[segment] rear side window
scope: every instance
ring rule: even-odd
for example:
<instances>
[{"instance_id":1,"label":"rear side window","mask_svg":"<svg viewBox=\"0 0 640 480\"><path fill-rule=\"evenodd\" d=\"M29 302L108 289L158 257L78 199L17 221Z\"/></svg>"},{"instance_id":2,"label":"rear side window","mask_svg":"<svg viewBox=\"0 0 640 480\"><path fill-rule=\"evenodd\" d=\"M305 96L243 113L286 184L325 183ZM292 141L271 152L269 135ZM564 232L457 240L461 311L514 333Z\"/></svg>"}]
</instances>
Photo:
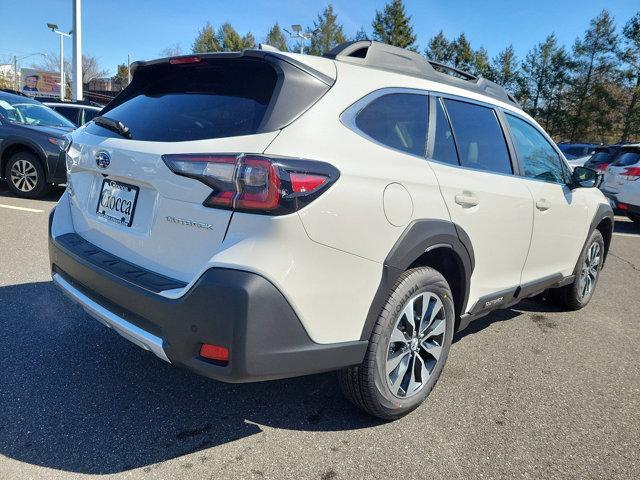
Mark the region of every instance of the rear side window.
<instances>
[{"instance_id":1,"label":"rear side window","mask_svg":"<svg viewBox=\"0 0 640 480\"><path fill-rule=\"evenodd\" d=\"M494 110L487 107L449 99L445 99L444 102L450 118L462 166L475 169L506 174L513 173L505 138Z\"/></svg>"},{"instance_id":2,"label":"rear side window","mask_svg":"<svg viewBox=\"0 0 640 480\"><path fill-rule=\"evenodd\" d=\"M454 165L459 165L458 157L452 131L444 110L441 103L440 99L435 98L436 108L436 119L434 144L432 158L438 161Z\"/></svg>"},{"instance_id":3,"label":"rear side window","mask_svg":"<svg viewBox=\"0 0 640 480\"><path fill-rule=\"evenodd\" d=\"M614 166L625 167L634 165L640 162L640 152L636 151L623 151L612 164Z\"/></svg>"},{"instance_id":4,"label":"rear side window","mask_svg":"<svg viewBox=\"0 0 640 480\"><path fill-rule=\"evenodd\" d=\"M427 133L428 103L428 97L425 95L405 93L390 93L374 99L358 113L355 122L356 127L362 132L374 140L386 146L415 155L424 156Z\"/></svg>"},{"instance_id":5,"label":"rear side window","mask_svg":"<svg viewBox=\"0 0 640 480\"><path fill-rule=\"evenodd\" d=\"M275 88L277 76L274 68L267 62L229 59L222 62L204 62L194 65L177 65L163 64L147 67L135 75L134 81L123 94L123 100L115 99L116 106L102 113L105 117L122 122L130 131L132 140L172 142L197 140L247 135L256 133L264 117ZM92 123L87 128L88 132L106 136L119 135Z\"/></svg>"},{"instance_id":6,"label":"rear side window","mask_svg":"<svg viewBox=\"0 0 640 480\"><path fill-rule=\"evenodd\" d=\"M562 184L565 183L565 172L562 161L557 153L546 139L538 130L528 123L511 115L507 114L506 116L514 142L518 157L524 169L525 176L539 180L558 183Z\"/></svg>"}]
</instances>

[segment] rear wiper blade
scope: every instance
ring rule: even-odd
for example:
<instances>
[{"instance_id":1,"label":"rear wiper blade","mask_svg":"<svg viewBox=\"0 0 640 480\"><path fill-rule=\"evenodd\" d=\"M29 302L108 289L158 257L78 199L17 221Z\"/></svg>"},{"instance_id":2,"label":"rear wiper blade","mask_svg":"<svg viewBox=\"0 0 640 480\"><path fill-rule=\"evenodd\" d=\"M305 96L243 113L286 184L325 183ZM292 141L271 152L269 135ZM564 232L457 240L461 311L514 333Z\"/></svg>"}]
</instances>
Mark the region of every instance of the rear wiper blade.
<instances>
[{"instance_id":1,"label":"rear wiper blade","mask_svg":"<svg viewBox=\"0 0 640 480\"><path fill-rule=\"evenodd\" d=\"M97 116L93 118L93 122L98 125L105 128L115 132L126 138L131 139L131 134L130 129L121 122L107 117L101 116Z\"/></svg>"}]
</instances>

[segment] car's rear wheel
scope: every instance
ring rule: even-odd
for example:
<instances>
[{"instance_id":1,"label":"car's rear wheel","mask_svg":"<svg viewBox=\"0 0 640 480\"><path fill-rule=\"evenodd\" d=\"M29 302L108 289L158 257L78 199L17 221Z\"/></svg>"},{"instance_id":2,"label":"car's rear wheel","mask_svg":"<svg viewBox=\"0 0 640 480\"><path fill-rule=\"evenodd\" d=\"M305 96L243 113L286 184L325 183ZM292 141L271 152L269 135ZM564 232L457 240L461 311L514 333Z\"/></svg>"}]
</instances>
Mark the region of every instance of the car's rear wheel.
<instances>
[{"instance_id":1,"label":"car's rear wheel","mask_svg":"<svg viewBox=\"0 0 640 480\"><path fill-rule=\"evenodd\" d=\"M14 154L6 164L5 177L11 191L16 195L28 198L37 198L43 196L50 190L51 186L47 183L44 171L38 158L32 153L24 151Z\"/></svg>"},{"instance_id":2,"label":"car's rear wheel","mask_svg":"<svg viewBox=\"0 0 640 480\"><path fill-rule=\"evenodd\" d=\"M446 361L453 336L455 315L450 287L444 277L437 271L429 267L420 267L406 272L400 277L392 291L374 327L364 361L361 365L339 371L339 379L342 390L353 403L368 413L386 420L396 419L409 413L421 404L435 385Z\"/></svg>"},{"instance_id":3,"label":"car's rear wheel","mask_svg":"<svg viewBox=\"0 0 640 480\"><path fill-rule=\"evenodd\" d=\"M557 289L552 290L553 299L556 304L570 310L578 310L584 307L588 304L592 297L599 279L599 275L604 259L605 250L603 237L599 230L594 230L587 241L579 258L578 263L574 272L575 278L573 283Z\"/></svg>"},{"instance_id":4,"label":"car's rear wheel","mask_svg":"<svg viewBox=\"0 0 640 480\"><path fill-rule=\"evenodd\" d=\"M634 214L628 214L628 218L632 220L632 221L636 223L640 223L640 215Z\"/></svg>"}]
</instances>

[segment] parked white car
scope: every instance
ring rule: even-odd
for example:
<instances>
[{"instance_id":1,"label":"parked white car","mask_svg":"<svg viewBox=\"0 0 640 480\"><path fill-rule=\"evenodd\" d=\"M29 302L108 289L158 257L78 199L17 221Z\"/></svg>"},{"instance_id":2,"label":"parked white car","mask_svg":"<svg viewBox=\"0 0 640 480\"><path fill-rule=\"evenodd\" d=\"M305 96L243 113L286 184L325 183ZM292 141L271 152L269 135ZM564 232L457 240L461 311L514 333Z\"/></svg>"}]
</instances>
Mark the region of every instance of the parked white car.
<instances>
[{"instance_id":1,"label":"parked white car","mask_svg":"<svg viewBox=\"0 0 640 480\"><path fill-rule=\"evenodd\" d=\"M640 144L630 144L622 147L615 161L611 163L605 173L601 189L613 202L615 206L626 214L629 218L635 222L640 223Z\"/></svg>"},{"instance_id":2,"label":"parked white car","mask_svg":"<svg viewBox=\"0 0 640 480\"><path fill-rule=\"evenodd\" d=\"M50 254L54 283L95 318L164 360L221 381L248 382L337 370L344 393L366 412L387 419L399 418L420 405L435 385L449 353L453 335L475 319L551 288L557 304L573 310L586 306L592 297L612 238L613 214L608 201L596 187L596 171L577 167L573 173L548 135L501 86L456 70L449 76L417 53L365 40L341 45L323 58L268 50L176 57L134 64L132 84L87 125L74 132L68 154L68 187L51 217Z\"/></svg>"}]
</instances>

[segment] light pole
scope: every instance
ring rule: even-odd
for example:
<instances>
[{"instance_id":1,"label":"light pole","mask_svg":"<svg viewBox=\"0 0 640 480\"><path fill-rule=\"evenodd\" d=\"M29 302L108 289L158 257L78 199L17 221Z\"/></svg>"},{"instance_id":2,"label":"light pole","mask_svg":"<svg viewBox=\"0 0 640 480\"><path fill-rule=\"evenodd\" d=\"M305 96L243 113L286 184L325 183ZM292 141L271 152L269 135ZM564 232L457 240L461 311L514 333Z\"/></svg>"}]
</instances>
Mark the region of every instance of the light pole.
<instances>
[{"instance_id":1,"label":"light pole","mask_svg":"<svg viewBox=\"0 0 640 480\"><path fill-rule=\"evenodd\" d=\"M64 70L64 37L71 37L72 32L66 33L59 31L58 24L48 23L47 26L53 32L59 35L60 39L60 99L63 100L65 99L65 86L66 86Z\"/></svg>"},{"instance_id":2,"label":"light pole","mask_svg":"<svg viewBox=\"0 0 640 480\"><path fill-rule=\"evenodd\" d=\"M300 24L295 24L291 26L293 33L286 29L283 29L293 38L300 38L300 54L304 53L304 40L310 40L315 32L308 33L304 33Z\"/></svg>"},{"instance_id":3,"label":"light pole","mask_svg":"<svg viewBox=\"0 0 640 480\"><path fill-rule=\"evenodd\" d=\"M18 58L14 54L13 60L14 82L14 87L17 92L19 90L18 77L18 73L17 69L18 63L19 62L23 60L32 56L39 55L43 55L41 56L47 57L46 53L35 52L37 53L32 53Z\"/></svg>"},{"instance_id":4,"label":"light pole","mask_svg":"<svg viewBox=\"0 0 640 480\"><path fill-rule=\"evenodd\" d=\"M81 0L73 0L73 71L72 94L73 100L83 100L82 65L82 32L81 9Z\"/></svg>"}]
</instances>

